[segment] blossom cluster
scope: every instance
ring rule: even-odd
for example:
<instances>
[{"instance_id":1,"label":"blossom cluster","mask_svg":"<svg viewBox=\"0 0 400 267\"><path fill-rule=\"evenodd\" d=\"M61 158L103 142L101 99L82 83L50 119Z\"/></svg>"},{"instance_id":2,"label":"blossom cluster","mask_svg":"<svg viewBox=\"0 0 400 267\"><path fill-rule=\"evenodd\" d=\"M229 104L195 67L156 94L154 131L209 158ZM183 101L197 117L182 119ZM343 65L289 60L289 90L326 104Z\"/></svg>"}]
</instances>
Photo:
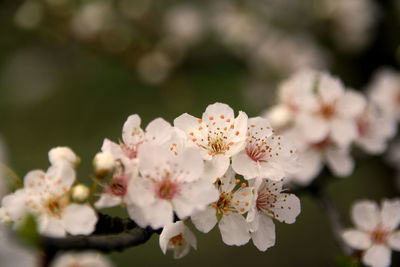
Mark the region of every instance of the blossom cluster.
<instances>
[{"instance_id":1,"label":"blossom cluster","mask_svg":"<svg viewBox=\"0 0 400 267\"><path fill-rule=\"evenodd\" d=\"M34 215L38 222L38 231L43 235L61 237L68 235L89 235L94 231L97 220L96 210L118 206L126 208L129 217L141 227L163 228L160 238L160 247L165 254L168 249L173 249L175 258L184 257L189 251L190 247L197 248L196 237L186 225L189 218L199 231L206 233L218 224L222 239L228 245L244 245L251 239L258 249L264 251L275 244L275 227L272 219L287 223L293 223L300 212L300 200L284 188L284 178L298 168L296 150L287 138L276 134L267 120L260 117L250 118L242 111L235 117L234 111L226 104L216 103L208 106L200 119L185 113L175 119L173 125L160 118L155 119L142 130L140 117L136 114L128 117L122 129L122 139L117 143L105 138L100 152L93 159L95 181L93 191L98 197L92 207L88 200L89 189L76 181L76 167L80 160L71 149L64 147L53 148L49 153L50 166L47 171L33 170L24 177L24 187L3 198L0 217L3 222L12 222L16 228L28 213ZM102 190L96 190L98 184Z\"/></svg>"},{"instance_id":2,"label":"blossom cluster","mask_svg":"<svg viewBox=\"0 0 400 267\"><path fill-rule=\"evenodd\" d=\"M105 138L100 154L95 157L95 165L99 173L107 173L109 177L101 180L102 188L99 200L95 203L96 209L124 204L131 218L141 227L164 228L160 238L160 245L163 252L174 248L177 259L188 253L190 247L196 248L196 238L184 223L189 217L197 229L207 234L217 223L224 242L229 245L243 245L252 239L257 248L264 251L275 243L275 233L272 218L288 223L293 223L300 210L299 198L283 190L283 180L286 175L297 168L296 152L294 146L285 138L276 134L267 120L259 117L250 118L242 111L235 117L232 109L226 104L216 103L207 107L200 119L186 113L174 119L174 127L161 118L153 120L144 130L140 127L141 121L139 115L133 115L128 118L123 127L121 140L117 144Z\"/></svg>"},{"instance_id":3,"label":"blossom cluster","mask_svg":"<svg viewBox=\"0 0 400 267\"><path fill-rule=\"evenodd\" d=\"M396 132L398 102L400 91L395 85L399 78L379 76L369 88L368 97L352 89L347 89L338 78L334 77L327 73L310 70L302 70L280 85L279 90L279 97L278 104L267 110L264 116L268 118L279 133L291 139L296 146L299 154L299 162L302 167L298 172L293 173L290 177L292 181L301 185L308 185L320 172L325 162L334 175L338 177L345 177L351 174L354 168L354 163L351 153L352 146L356 145L369 154L380 154L386 150L389 139L393 137Z\"/></svg>"}]
</instances>

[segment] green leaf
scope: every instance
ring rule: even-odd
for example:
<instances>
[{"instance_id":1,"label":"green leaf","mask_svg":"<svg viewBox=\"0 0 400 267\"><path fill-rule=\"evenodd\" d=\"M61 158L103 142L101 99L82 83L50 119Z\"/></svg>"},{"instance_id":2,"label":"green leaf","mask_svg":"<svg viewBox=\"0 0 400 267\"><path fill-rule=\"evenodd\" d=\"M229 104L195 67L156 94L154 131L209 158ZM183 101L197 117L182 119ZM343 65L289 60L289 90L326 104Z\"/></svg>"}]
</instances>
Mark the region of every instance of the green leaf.
<instances>
[{"instance_id":1,"label":"green leaf","mask_svg":"<svg viewBox=\"0 0 400 267\"><path fill-rule=\"evenodd\" d=\"M338 266L341 267L359 267L359 261L355 258L350 256L344 255L341 255L337 256L335 261Z\"/></svg>"},{"instance_id":2,"label":"green leaf","mask_svg":"<svg viewBox=\"0 0 400 267\"><path fill-rule=\"evenodd\" d=\"M0 161L0 171L4 172L5 182L9 190L12 192L16 191L18 189L23 187L23 182L21 178L11 169L2 163Z\"/></svg>"},{"instance_id":3,"label":"green leaf","mask_svg":"<svg viewBox=\"0 0 400 267\"><path fill-rule=\"evenodd\" d=\"M26 215L16 232L18 237L26 244L35 246L38 244L39 240L39 235L37 230L38 228L37 222L35 216L31 214L27 214L29 215Z\"/></svg>"}]
</instances>

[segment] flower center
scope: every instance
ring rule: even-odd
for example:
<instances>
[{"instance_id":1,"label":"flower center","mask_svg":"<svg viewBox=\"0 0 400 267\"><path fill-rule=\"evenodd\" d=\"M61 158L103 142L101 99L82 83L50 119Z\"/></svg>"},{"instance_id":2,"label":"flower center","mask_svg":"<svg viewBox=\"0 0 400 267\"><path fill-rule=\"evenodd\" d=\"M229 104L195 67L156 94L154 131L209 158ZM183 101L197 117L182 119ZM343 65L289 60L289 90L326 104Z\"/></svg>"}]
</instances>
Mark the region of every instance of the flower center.
<instances>
[{"instance_id":1,"label":"flower center","mask_svg":"<svg viewBox=\"0 0 400 267\"><path fill-rule=\"evenodd\" d=\"M223 138L219 137L215 138L210 140L212 141L209 142L209 146L211 150L212 154L223 154L227 149L227 147Z\"/></svg>"},{"instance_id":2,"label":"flower center","mask_svg":"<svg viewBox=\"0 0 400 267\"><path fill-rule=\"evenodd\" d=\"M171 180L170 178L166 177L155 185L155 192L158 197L162 199L169 200L173 199L173 198L178 191L178 187L177 184L172 181Z\"/></svg>"},{"instance_id":3,"label":"flower center","mask_svg":"<svg viewBox=\"0 0 400 267\"><path fill-rule=\"evenodd\" d=\"M128 145L121 142L120 141L120 145L121 149L124 153L129 159L133 159L137 157L138 145L134 144L132 145Z\"/></svg>"},{"instance_id":4,"label":"flower center","mask_svg":"<svg viewBox=\"0 0 400 267\"><path fill-rule=\"evenodd\" d=\"M331 104L322 104L320 108L320 113L324 118L328 120L332 118L335 115L336 111L335 106Z\"/></svg>"},{"instance_id":5,"label":"flower center","mask_svg":"<svg viewBox=\"0 0 400 267\"><path fill-rule=\"evenodd\" d=\"M183 242L183 237L182 233L179 234L171 238L169 242L171 246L175 247L176 246L182 246Z\"/></svg>"},{"instance_id":6,"label":"flower center","mask_svg":"<svg viewBox=\"0 0 400 267\"><path fill-rule=\"evenodd\" d=\"M387 242L389 234L388 232L382 229L378 228L373 231L372 231L370 235L370 240L371 238L372 243L377 244L383 244Z\"/></svg>"},{"instance_id":7,"label":"flower center","mask_svg":"<svg viewBox=\"0 0 400 267\"><path fill-rule=\"evenodd\" d=\"M110 184L107 188L108 193L109 193L115 196L123 196L126 194L127 190L127 182L125 178L121 177L113 177L110 182Z\"/></svg>"},{"instance_id":8,"label":"flower center","mask_svg":"<svg viewBox=\"0 0 400 267\"><path fill-rule=\"evenodd\" d=\"M267 161L267 151L264 149L256 145L248 145L246 148L246 154L254 161L258 162L263 161Z\"/></svg>"},{"instance_id":9,"label":"flower center","mask_svg":"<svg viewBox=\"0 0 400 267\"><path fill-rule=\"evenodd\" d=\"M69 203L69 198L65 196L52 196L47 199L44 204L45 211L49 214L59 218L61 217L61 214L65 206L66 207Z\"/></svg>"},{"instance_id":10,"label":"flower center","mask_svg":"<svg viewBox=\"0 0 400 267\"><path fill-rule=\"evenodd\" d=\"M233 212L234 210L231 206L232 193L229 193L221 192L218 201L212 204L213 207L216 208L218 215L222 215L222 214L226 215L230 214L227 212L229 211Z\"/></svg>"}]
</instances>

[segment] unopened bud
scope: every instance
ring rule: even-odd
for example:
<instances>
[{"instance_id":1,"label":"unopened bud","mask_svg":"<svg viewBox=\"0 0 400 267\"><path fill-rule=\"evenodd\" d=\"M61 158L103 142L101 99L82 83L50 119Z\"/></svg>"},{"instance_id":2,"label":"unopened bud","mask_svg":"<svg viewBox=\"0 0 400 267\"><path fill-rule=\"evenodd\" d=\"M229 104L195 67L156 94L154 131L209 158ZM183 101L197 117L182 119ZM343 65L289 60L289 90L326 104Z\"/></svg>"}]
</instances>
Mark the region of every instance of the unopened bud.
<instances>
[{"instance_id":1,"label":"unopened bud","mask_svg":"<svg viewBox=\"0 0 400 267\"><path fill-rule=\"evenodd\" d=\"M95 174L97 178L104 178L109 175L113 173L116 163L116 162L113 155L107 152L101 152L97 153L94 159L93 163L95 171Z\"/></svg>"},{"instance_id":2,"label":"unopened bud","mask_svg":"<svg viewBox=\"0 0 400 267\"><path fill-rule=\"evenodd\" d=\"M48 154L49 156L49 160L52 165L56 165L61 162L66 162L75 168L80 164L80 158L68 147L55 147L50 150Z\"/></svg>"},{"instance_id":3,"label":"unopened bud","mask_svg":"<svg viewBox=\"0 0 400 267\"><path fill-rule=\"evenodd\" d=\"M72 189L71 193L73 201L80 203L86 202L88 200L90 192L89 188L86 185L80 184L77 185L72 188Z\"/></svg>"}]
</instances>

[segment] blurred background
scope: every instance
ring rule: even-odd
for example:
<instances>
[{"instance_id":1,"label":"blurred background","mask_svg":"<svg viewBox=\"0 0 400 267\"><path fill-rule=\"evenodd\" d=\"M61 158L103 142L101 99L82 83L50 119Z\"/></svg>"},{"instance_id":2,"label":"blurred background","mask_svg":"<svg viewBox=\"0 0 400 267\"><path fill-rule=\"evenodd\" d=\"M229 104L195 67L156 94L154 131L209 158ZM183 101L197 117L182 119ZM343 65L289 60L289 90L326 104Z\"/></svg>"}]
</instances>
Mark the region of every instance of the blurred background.
<instances>
[{"instance_id":1,"label":"blurred background","mask_svg":"<svg viewBox=\"0 0 400 267\"><path fill-rule=\"evenodd\" d=\"M47 152L54 146L69 146L81 157L82 163L79 169L79 179L90 185L91 162L106 137L116 141L120 138L122 126L128 115L136 113L141 116L143 127L154 118L162 117L172 123L174 118L185 112L199 117L209 103L224 102L236 110L243 110L251 116L257 115L274 103L276 85L297 70L307 67L327 70L341 78L346 86L361 90L366 87L375 71L382 67L400 68L400 0L394 0L247 0L192 1L186 0L2 0L0 6L0 143L2 158L21 178L30 170L48 168ZM112 260L119 266L191 266L218 265L241 266L251 264L275 266L336 266L335 259L341 252L334 239L327 219L320 206L308 194L302 194L302 212L294 225L277 224L277 244L262 254L250 243L243 247L229 247L223 244L217 228L207 235L197 232L198 249L181 260L174 260L171 255L164 256L159 248L157 235L144 245L111 255ZM359 161L353 175L345 179L336 179L329 184L328 191L348 227L350 206L354 200L392 198L400 193L394 185L395 171L380 157L368 157ZM122 208L107 211L118 216L127 216ZM393 255L393 267L400 263L398 253Z\"/></svg>"}]
</instances>

